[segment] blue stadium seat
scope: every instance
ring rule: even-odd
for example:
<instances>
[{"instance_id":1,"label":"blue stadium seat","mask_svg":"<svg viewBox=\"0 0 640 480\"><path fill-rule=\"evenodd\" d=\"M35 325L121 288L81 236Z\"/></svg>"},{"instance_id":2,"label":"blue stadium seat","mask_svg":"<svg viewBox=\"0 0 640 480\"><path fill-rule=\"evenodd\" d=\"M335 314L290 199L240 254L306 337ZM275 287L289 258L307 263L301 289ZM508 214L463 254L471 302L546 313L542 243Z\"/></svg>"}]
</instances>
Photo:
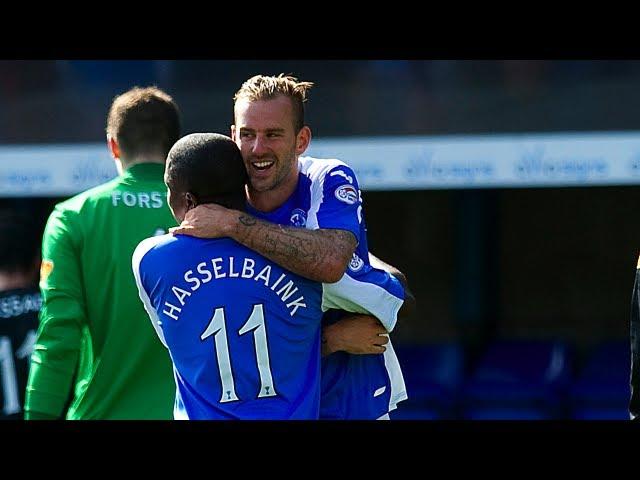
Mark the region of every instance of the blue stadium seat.
<instances>
[{"instance_id":1,"label":"blue stadium seat","mask_svg":"<svg viewBox=\"0 0 640 480\"><path fill-rule=\"evenodd\" d=\"M616 341L612 341L599 345L586 360L585 365L570 390L569 395L573 418L595 419L628 419L628 406L630 395L630 347L628 339ZM619 412L626 412L626 417L623 415Z\"/></svg>"},{"instance_id":2,"label":"blue stadium seat","mask_svg":"<svg viewBox=\"0 0 640 480\"><path fill-rule=\"evenodd\" d=\"M454 418L457 405L457 395L464 378L464 356L462 347L457 344L446 343L442 344L412 345L401 345L395 347L403 372L409 399L398 405L398 410L393 418L409 417L413 419L422 418L429 419Z\"/></svg>"},{"instance_id":3,"label":"blue stadium seat","mask_svg":"<svg viewBox=\"0 0 640 480\"><path fill-rule=\"evenodd\" d=\"M555 341L523 340L498 341L489 345L463 390L463 403L465 407L465 417L472 416L476 417L498 415L508 416L514 411L521 411L519 415L535 418L558 418L564 405L563 398L570 383L572 366L572 358L569 347L563 342Z\"/></svg>"}]
</instances>

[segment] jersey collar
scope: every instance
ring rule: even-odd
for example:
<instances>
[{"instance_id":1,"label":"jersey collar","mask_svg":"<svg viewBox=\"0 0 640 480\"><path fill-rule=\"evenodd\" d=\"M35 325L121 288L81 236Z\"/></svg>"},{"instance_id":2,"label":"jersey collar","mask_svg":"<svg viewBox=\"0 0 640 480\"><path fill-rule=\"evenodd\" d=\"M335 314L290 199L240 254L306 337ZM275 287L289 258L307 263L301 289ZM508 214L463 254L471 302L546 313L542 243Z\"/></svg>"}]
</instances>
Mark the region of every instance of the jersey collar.
<instances>
[{"instance_id":1,"label":"jersey collar","mask_svg":"<svg viewBox=\"0 0 640 480\"><path fill-rule=\"evenodd\" d=\"M122 174L123 180L150 181L162 181L165 167L163 164L155 163L138 163L127 168Z\"/></svg>"}]
</instances>

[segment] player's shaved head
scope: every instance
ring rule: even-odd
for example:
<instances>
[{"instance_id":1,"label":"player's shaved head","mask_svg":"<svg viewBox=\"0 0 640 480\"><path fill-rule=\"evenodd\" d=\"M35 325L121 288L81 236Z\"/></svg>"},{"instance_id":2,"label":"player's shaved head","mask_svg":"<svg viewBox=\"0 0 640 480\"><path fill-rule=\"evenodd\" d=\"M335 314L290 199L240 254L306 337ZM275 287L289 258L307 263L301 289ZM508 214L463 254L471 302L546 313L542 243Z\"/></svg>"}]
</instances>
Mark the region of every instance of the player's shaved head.
<instances>
[{"instance_id":1,"label":"player's shaved head","mask_svg":"<svg viewBox=\"0 0 640 480\"><path fill-rule=\"evenodd\" d=\"M247 180L247 175L239 148L231 138L224 135L213 133L194 133L186 136L177 141L170 150L168 154L165 172L165 182L169 188L174 208L178 198L189 194L189 198L193 200L195 205L205 203L216 203L228 208L243 209L245 201L245 191L244 186Z\"/></svg>"}]
</instances>

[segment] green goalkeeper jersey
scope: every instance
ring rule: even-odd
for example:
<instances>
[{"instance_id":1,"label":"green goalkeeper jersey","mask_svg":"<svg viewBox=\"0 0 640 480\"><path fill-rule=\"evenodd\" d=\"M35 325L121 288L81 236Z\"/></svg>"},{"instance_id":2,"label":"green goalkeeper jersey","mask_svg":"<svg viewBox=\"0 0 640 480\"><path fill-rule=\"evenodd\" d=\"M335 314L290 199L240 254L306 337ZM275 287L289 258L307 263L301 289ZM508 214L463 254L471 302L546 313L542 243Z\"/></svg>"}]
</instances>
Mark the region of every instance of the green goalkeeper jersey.
<instances>
[{"instance_id":1,"label":"green goalkeeper jersey","mask_svg":"<svg viewBox=\"0 0 640 480\"><path fill-rule=\"evenodd\" d=\"M175 222L167 205L166 188L163 182L163 165L151 163L134 164L116 179L82 193L57 205L48 220L43 239L40 288L43 302L37 339L32 356L25 403L25 418L110 419L171 419L175 390L170 357L159 340L139 298L131 266L131 257L138 243L145 238L166 232Z\"/></svg>"}]
</instances>

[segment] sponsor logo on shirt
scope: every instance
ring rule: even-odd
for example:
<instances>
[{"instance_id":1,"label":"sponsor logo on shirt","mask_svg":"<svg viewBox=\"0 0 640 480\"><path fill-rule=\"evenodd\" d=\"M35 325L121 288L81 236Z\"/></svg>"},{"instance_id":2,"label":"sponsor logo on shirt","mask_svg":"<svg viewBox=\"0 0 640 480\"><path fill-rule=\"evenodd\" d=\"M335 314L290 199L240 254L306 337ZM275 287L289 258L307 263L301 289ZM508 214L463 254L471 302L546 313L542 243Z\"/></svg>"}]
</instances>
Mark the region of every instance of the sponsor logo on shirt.
<instances>
[{"instance_id":1,"label":"sponsor logo on shirt","mask_svg":"<svg viewBox=\"0 0 640 480\"><path fill-rule=\"evenodd\" d=\"M348 204L352 205L356 203L358 199L358 192L353 186L349 185L342 185L335 190L335 196L338 200Z\"/></svg>"},{"instance_id":2,"label":"sponsor logo on shirt","mask_svg":"<svg viewBox=\"0 0 640 480\"><path fill-rule=\"evenodd\" d=\"M45 282L52 271L54 267L54 262L49 260L44 260L41 262L40 273L40 280L41 282Z\"/></svg>"},{"instance_id":3,"label":"sponsor logo on shirt","mask_svg":"<svg viewBox=\"0 0 640 480\"><path fill-rule=\"evenodd\" d=\"M351 260L349 264L349 269L353 272L357 272L362 269L364 265L364 261L355 253L354 253Z\"/></svg>"},{"instance_id":4,"label":"sponsor logo on shirt","mask_svg":"<svg viewBox=\"0 0 640 480\"><path fill-rule=\"evenodd\" d=\"M292 211L290 219L292 225L296 227L305 227L307 218L306 217L306 212L301 209L297 208Z\"/></svg>"}]
</instances>

